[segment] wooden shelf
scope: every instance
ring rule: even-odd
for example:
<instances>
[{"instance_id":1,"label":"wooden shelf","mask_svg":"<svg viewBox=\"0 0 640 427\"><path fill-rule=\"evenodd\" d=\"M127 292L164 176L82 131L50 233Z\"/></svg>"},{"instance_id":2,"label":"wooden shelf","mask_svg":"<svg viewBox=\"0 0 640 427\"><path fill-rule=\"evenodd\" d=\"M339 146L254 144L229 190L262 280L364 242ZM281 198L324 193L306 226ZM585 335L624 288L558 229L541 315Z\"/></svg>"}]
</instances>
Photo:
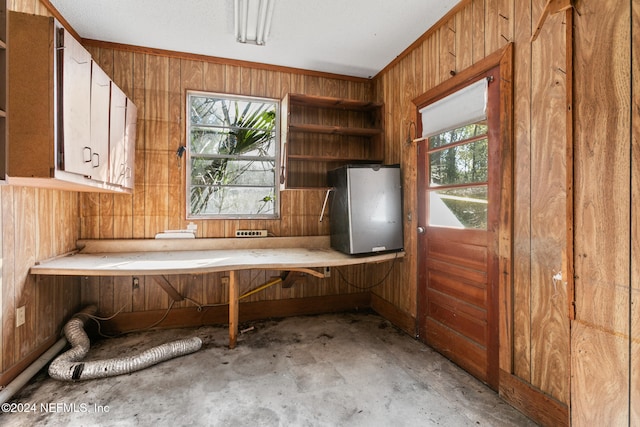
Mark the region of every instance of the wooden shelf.
<instances>
[{"instance_id":1,"label":"wooden shelf","mask_svg":"<svg viewBox=\"0 0 640 427\"><path fill-rule=\"evenodd\" d=\"M384 160L381 158L362 158L339 156L313 155L290 155L287 157L291 160L313 162L340 162L363 163L380 163Z\"/></svg>"},{"instance_id":2,"label":"wooden shelf","mask_svg":"<svg viewBox=\"0 0 640 427\"><path fill-rule=\"evenodd\" d=\"M290 94L290 104L294 105L303 106L349 110L358 111L370 111L382 108L383 104L374 102L353 100L338 98L320 96L316 96L297 94Z\"/></svg>"},{"instance_id":3,"label":"wooden shelf","mask_svg":"<svg viewBox=\"0 0 640 427\"><path fill-rule=\"evenodd\" d=\"M303 189L328 187L327 176L328 171L347 164L360 163L382 163L384 158L383 135L383 104L376 102L299 94L288 94L282 101L281 129L282 139L282 173L281 177L282 189L290 188Z\"/></svg>"},{"instance_id":4,"label":"wooden shelf","mask_svg":"<svg viewBox=\"0 0 640 427\"><path fill-rule=\"evenodd\" d=\"M289 124L289 132L313 133L322 134L333 134L349 136L360 136L369 137L379 135L383 132L382 129L364 128L337 126L333 126L310 124Z\"/></svg>"}]
</instances>

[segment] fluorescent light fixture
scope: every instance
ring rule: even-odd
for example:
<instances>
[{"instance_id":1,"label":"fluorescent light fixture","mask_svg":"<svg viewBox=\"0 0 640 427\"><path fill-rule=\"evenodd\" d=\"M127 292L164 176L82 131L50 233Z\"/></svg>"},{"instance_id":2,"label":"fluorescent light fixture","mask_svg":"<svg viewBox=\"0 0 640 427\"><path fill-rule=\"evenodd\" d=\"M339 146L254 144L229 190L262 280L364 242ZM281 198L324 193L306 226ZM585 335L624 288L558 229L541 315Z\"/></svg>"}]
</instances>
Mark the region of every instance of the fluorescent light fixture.
<instances>
[{"instance_id":1,"label":"fluorescent light fixture","mask_svg":"<svg viewBox=\"0 0 640 427\"><path fill-rule=\"evenodd\" d=\"M274 6L276 0L234 0L234 23L235 35L238 42L243 43L252 43L258 45L263 45L266 43L270 30Z\"/></svg>"}]
</instances>

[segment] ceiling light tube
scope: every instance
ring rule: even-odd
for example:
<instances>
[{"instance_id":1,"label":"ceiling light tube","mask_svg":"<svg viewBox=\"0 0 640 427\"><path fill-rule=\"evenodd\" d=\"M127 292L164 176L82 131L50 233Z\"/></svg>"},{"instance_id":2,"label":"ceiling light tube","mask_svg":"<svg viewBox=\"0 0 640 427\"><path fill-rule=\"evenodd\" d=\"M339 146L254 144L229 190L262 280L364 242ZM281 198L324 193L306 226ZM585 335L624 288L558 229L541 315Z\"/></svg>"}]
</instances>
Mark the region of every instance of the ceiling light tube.
<instances>
[{"instance_id":1,"label":"ceiling light tube","mask_svg":"<svg viewBox=\"0 0 640 427\"><path fill-rule=\"evenodd\" d=\"M268 2L267 7L267 12L266 19L264 27L263 40L263 44L266 43L268 37L270 33L270 28L271 26L274 9L274 7L276 0L264 0Z\"/></svg>"},{"instance_id":2,"label":"ceiling light tube","mask_svg":"<svg viewBox=\"0 0 640 427\"><path fill-rule=\"evenodd\" d=\"M249 15L249 0L240 0L240 18L241 16L240 25L240 36L239 41L242 43L246 43L247 39L248 15Z\"/></svg>"},{"instance_id":3,"label":"ceiling light tube","mask_svg":"<svg viewBox=\"0 0 640 427\"><path fill-rule=\"evenodd\" d=\"M240 40L239 25L239 1L241 0L234 0L234 34L236 38L237 42L238 41Z\"/></svg>"},{"instance_id":4,"label":"ceiling light tube","mask_svg":"<svg viewBox=\"0 0 640 427\"><path fill-rule=\"evenodd\" d=\"M257 24L256 39L256 44L263 45L265 41L265 22L267 15L267 7L266 3L269 3L269 0L259 0L259 4Z\"/></svg>"}]
</instances>

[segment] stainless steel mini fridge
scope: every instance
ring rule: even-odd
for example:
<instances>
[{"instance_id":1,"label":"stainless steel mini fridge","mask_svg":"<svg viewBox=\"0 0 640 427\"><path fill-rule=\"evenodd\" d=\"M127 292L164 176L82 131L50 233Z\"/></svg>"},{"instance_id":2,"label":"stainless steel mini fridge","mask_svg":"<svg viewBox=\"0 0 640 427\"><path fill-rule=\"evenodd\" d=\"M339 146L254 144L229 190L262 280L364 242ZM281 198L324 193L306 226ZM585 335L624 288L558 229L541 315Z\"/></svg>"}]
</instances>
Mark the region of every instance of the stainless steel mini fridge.
<instances>
[{"instance_id":1,"label":"stainless steel mini fridge","mask_svg":"<svg viewBox=\"0 0 640 427\"><path fill-rule=\"evenodd\" d=\"M331 200L330 214L331 247L347 254L360 254L376 252L397 251L403 249L402 192L399 165L347 165L328 172L329 185L335 189Z\"/></svg>"}]
</instances>

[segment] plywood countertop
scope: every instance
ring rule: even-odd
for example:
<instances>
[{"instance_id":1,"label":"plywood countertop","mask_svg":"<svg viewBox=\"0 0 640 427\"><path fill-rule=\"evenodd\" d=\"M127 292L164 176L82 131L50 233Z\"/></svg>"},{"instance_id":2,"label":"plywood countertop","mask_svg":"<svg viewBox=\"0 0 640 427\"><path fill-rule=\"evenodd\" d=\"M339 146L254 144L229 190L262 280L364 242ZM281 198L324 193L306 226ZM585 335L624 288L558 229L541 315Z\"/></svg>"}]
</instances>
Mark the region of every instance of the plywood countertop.
<instances>
[{"instance_id":1,"label":"plywood countertop","mask_svg":"<svg viewBox=\"0 0 640 427\"><path fill-rule=\"evenodd\" d=\"M258 269L285 270L295 268L306 268L350 265L381 262L403 257L405 252L360 255L356 256L347 255L330 248L328 236L288 238L206 239L118 240L105 240L79 241L80 252L41 262L31 267L30 273L36 275L124 276L205 273L235 270Z\"/></svg>"}]
</instances>

